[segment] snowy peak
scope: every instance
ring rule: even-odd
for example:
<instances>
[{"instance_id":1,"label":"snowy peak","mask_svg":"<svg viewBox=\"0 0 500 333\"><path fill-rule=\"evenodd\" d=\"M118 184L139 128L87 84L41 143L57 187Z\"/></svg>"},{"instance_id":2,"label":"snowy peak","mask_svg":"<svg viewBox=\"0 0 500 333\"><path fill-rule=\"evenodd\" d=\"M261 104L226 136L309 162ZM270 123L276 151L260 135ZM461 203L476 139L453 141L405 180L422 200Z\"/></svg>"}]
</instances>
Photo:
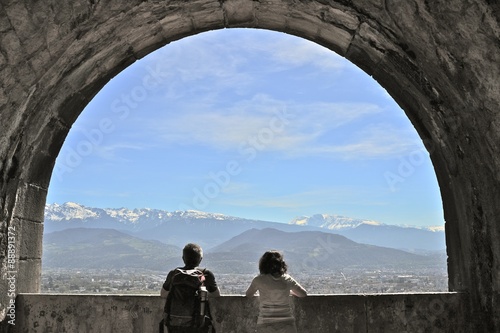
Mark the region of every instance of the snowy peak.
<instances>
[{"instance_id":1,"label":"snowy peak","mask_svg":"<svg viewBox=\"0 0 500 333\"><path fill-rule=\"evenodd\" d=\"M84 221L108 218L124 224L138 224L147 220L149 224L153 223L157 224L170 219L193 220L207 219L220 220L234 220L237 218L216 213L208 213L194 210L167 212L169 211L147 208L136 209L122 208L94 208L88 207L72 202L67 202L63 204L46 204L45 209L45 219L53 221Z\"/></svg>"},{"instance_id":2,"label":"snowy peak","mask_svg":"<svg viewBox=\"0 0 500 333\"><path fill-rule=\"evenodd\" d=\"M304 226L312 226L332 230L345 230L355 228L361 225L395 227L373 220L359 219L347 217L339 215L320 214L316 214L311 216L302 216L294 218L289 224ZM444 226L423 226L401 225L396 226L400 228L408 228L419 229L434 232L444 232Z\"/></svg>"},{"instance_id":3,"label":"snowy peak","mask_svg":"<svg viewBox=\"0 0 500 333\"><path fill-rule=\"evenodd\" d=\"M309 217L307 216L301 216L296 218L289 222L289 224L308 226L313 226L327 229L331 230L335 230L348 229L355 228L362 224L377 225L384 225L381 223L376 221L370 220L366 220L358 219L337 215L320 214L316 214Z\"/></svg>"},{"instance_id":4,"label":"snowy peak","mask_svg":"<svg viewBox=\"0 0 500 333\"><path fill-rule=\"evenodd\" d=\"M45 218L56 221L75 219L94 219L99 217L99 213L95 209L86 207L82 205L75 203L71 202L67 202L61 205L56 203L51 205L45 205Z\"/></svg>"}]
</instances>

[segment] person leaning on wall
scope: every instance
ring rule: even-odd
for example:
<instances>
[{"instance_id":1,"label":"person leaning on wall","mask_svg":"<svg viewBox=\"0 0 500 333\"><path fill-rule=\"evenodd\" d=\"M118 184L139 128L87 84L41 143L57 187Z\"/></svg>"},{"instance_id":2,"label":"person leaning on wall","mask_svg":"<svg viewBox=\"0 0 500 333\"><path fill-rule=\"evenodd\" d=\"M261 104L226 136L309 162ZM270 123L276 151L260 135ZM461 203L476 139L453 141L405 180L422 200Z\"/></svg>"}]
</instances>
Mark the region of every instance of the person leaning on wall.
<instances>
[{"instance_id":1,"label":"person leaning on wall","mask_svg":"<svg viewBox=\"0 0 500 333\"><path fill-rule=\"evenodd\" d=\"M253 297L259 291L259 314L257 322L257 333L297 333L295 322L292 312L290 301L290 295L298 297L303 297L307 296L307 291L293 278L287 272L287 265L284 260L283 255L278 251L272 250L264 253L259 262L259 268L260 274L254 278L246 291L246 297Z\"/></svg>"}]
</instances>

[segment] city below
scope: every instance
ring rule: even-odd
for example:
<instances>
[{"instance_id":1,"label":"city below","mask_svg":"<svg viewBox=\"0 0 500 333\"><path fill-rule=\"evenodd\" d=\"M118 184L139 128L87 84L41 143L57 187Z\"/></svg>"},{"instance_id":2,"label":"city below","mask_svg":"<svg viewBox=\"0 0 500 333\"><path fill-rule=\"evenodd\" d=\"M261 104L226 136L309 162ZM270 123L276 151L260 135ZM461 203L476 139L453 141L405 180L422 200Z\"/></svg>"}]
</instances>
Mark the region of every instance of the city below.
<instances>
[{"instance_id":1,"label":"city below","mask_svg":"<svg viewBox=\"0 0 500 333\"><path fill-rule=\"evenodd\" d=\"M448 279L447 272L438 268L418 269L414 271L391 269L384 270L374 270L352 269L324 274L289 273L306 288L309 294L348 294L371 293L409 293L432 292L448 292ZM73 293L96 294L147 294L158 295L166 276L167 272L121 269L108 270L100 269L45 269L42 274L41 293ZM255 274L218 274L214 272L218 284L223 295L243 295L245 291Z\"/></svg>"}]
</instances>

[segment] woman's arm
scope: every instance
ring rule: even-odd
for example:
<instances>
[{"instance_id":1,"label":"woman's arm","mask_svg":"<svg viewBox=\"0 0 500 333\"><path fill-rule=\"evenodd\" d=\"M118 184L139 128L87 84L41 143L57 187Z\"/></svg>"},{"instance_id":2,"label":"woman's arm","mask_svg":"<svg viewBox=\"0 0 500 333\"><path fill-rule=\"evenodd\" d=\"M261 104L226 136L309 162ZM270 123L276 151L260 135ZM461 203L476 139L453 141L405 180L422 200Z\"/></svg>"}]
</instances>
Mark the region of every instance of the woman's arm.
<instances>
[{"instance_id":1,"label":"woman's arm","mask_svg":"<svg viewBox=\"0 0 500 333\"><path fill-rule=\"evenodd\" d=\"M301 288L295 288L290 290L291 295L298 297L305 297L307 296L307 292L304 288L299 285L297 286Z\"/></svg>"},{"instance_id":2,"label":"woman's arm","mask_svg":"<svg viewBox=\"0 0 500 333\"><path fill-rule=\"evenodd\" d=\"M294 279L290 276L289 277L290 285L289 283L290 289L290 294L297 297L306 297L307 295L307 291Z\"/></svg>"},{"instance_id":3,"label":"woman's arm","mask_svg":"<svg viewBox=\"0 0 500 333\"><path fill-rule=\"evenodd\" d=\"M255 285L254 280L252 282L246 291L245 294L246 297L253 297L257 291L258 290Z\"/></svg>"}]
</instances>

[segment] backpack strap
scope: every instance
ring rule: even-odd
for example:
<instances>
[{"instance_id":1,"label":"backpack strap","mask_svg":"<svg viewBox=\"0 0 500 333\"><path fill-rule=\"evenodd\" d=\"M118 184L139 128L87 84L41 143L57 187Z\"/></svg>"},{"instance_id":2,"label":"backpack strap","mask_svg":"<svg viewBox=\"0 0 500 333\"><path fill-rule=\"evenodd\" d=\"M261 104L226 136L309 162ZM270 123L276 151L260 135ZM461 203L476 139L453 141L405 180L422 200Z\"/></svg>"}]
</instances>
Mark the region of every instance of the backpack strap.
<instances>
[{"instance_id":1,"label":"backpack strap","mask_svg":"<svg viewBox=\"0 0 500 333\"><path fill-rule=\"evenodd\" d=\"M170 323L170 313L173 295L173 292L175 288L174 284L172 283L176 275L182 273L179 267L174 270L174 271L169 287L169 293L167 296L166 303L164 307L164 315L166 312L166 315L163 320L163 324L168 327Z\"/></svg>"},{"instance_id":2,"label":"backpack strap","mask_svg":"<svg viewBox=\"0 0 500 333\"><path fill-rule=\"evenodd\" d=\"M205 274L206 268L200 269L198 267L198 271L199 269L202 273L202 276L200 278L202 284L200 285L205 286Z\"/></svg>"}]
</instances>

